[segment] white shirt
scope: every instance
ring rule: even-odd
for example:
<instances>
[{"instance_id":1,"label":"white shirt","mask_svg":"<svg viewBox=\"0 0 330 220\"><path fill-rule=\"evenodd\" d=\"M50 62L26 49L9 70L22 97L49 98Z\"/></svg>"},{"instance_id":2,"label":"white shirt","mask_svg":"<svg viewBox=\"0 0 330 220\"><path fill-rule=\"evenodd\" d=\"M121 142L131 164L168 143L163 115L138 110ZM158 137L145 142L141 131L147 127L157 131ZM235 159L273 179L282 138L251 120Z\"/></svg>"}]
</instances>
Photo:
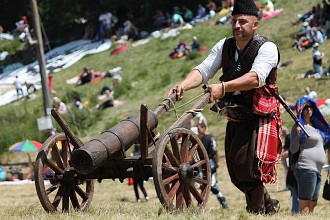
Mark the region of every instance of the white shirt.
<instances>
[{"instance_id":1,"label":"white shirt","mask_svg":"<svg viewBox=\"0 0 330 220\"><path fill-rule=\"evenodd\" d=\"M267 5L268 10L266 11L270 12L274 12L274 4L269 0L267 4Z\"/></svg>"},{"instance_id":2,"label":"white shirt","mask_svg":"<svg viewBox=\"0 0 330 220\"><path fill-rule=\"evenodd\" d=\"M21 89L22 87L21 82L17 79L15 79L14 84L16 88L17 89Z\"/></svg>"},{"instance_id":3,"label":"white shirt","mask_svg":"<svg viewBox=\"0 0 330 220\"><path fill-rule=\"evenodd\" d=\"M259 86L260 87L266 84L266 79L270 73L271 69L276 67L278 63L278 51L276 45L272 42L265 42L259 49L258 53L252 65L250 72L256 72L257 76L258 76ZM226 37L217 43L212 49L210 53L206 59L200 64L194 68L199 71L203 79L203 83L207 83L209 79L213 78L217 71L221 68L222 60L222 52L224 43L226 39ZM238 58L238 54L236 50L235 55L235 60L239 59Z\"/></svg>"},{"instance_id":4,"label":"white shirt","mask_svg":"<svg viewBox=\"0 0 330 220\"><path fill-rule=\"evenodd\" d=\"M99 17L99 21L103 23L104 24L109 25L111 24L111 20L112 14L109 12L108 12L101 14Z\"/></svg>"}]
</instances>

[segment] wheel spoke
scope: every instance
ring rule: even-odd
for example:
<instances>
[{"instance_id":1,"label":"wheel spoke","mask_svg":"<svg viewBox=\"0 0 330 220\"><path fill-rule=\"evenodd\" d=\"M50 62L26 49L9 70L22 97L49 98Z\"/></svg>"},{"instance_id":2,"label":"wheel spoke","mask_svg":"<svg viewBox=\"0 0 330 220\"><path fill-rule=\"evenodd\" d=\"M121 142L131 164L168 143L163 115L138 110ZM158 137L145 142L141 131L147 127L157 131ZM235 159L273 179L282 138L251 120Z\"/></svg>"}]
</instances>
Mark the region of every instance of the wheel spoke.
<instances>
[{"instance_id":1,"label":"wheel spoke","mask_svg":"<svg viewBox=\"0 0 330 220\"><path fill-rule=\"evenodd\" d=\"M190 135L184 134L183 134L182 138L181 149L180 153L182 161L181 159L181 161L182 163L187 162L187 156L188 152L189 144Z\"/></svg>"},{"instance_id":2,"label":"wheel spoke","mask_svg":"<svg viewBox=\"0 0 330 220\"><path fill-rule=\"evenodd\" d=\"M70 199L72 204L75 209L79 209L80 207L77 197L76 193L75 192L74 188L70 188L69 191L70 189Z\"/></svg>"},{"instance_id":3,"label":"wheel spoke","mask_svg":"<svg viewBox=\"0 0 330 220\"><path fill-rule=\"evenodd\" d=\"M173 202L173 201L178 190L180 186L180 182L179 180L175 180L175 183L173 183L172 187L168 193L168 196L171 202Z\"/></svg>"},{"instance_id":4,"label":"wheel spoke","mask_svg":"<svg viewBox=\"0 0 330 220\"><path fill-rule=\"evenodd\" d=\"M55 165L51 160L47 159L46 158L45 164L52 170L57 174L63 173L63 169L60 168Z\"/></svg>"},{"instance_id":5,"label":"wheel spoke","mask_svg":"<svg viewBox=\"0 0 330 220\"><path fill-rule=\"evenodd\" d=\"M180 170L176 167L173 167L172 165L165 163L163 163L162 166L162 168L168 171L172 172L176 172L176 173Z\"/></svg>"},{"instance_id":6,"label":"wheel spoke","mask_svg":"<svg viewBox=\"0 0 330 220\"><path fill-rule=\"evenodd\" d=\"M177 167L179 166L179 162L178 161L174 156L170 150L169 151L168 146L166 146L164 152L166 156L172 165L173 166L177 166Z\"/></svg>"},{"instance_id":7,"label":"wheel spoke","mask_svg":"<svg viewBox=\"0 0 330 220\"><path fill-rule=\"evenodd\" d=\"M70 190L67 186L66 189L65 189L62 201L62 212L68 212L69 210L69 190Z\"/></svg>"},{"instance_id":8,"label":"wheel spoke","mask_svg":"<svg viewBox=\"0 0 330 220\"><path fill-rule=\"evenodd\" d=\"M195 198L198 202L198 203L202 203L203 202L203 198L202 196L198 191L195 186L193 186L190 182L189 184L189 189L191 193Z\"/></svg>"},{"instance_id":9,"label":"wheel spoke","mask_svg":"<svg viewBox=\"0 0 330 220\"><path fill-rule=\"evenodd\" d=\"M184 187L184 191L183 194L185 201L185 202L188 208L188 205L189 207L192 202L191 195L189 190L189 186L187 185L190 183L186 183Z\"/></svg>"},{"instance_id":10,"label":"wheel spoke","mask_svg":"<svg viewBox=\"0 0 330 220\"><path fill-rule=\"evenodd\" d=\"M60 187L60 184L55 184L57 185L53 185L49 187L46 191L46 195L48 195L52 193L54 191Z\"/></svg>"},{"instance_id":11,"label":"wheel spoke","mask_svg":"<svg viewBox=\"0 0 330 220\"><path fill-rule=\"evenodd\" d=\"M176 156L177 160L179 160L179 162L182 162L182 159L179 152L179 148L178 143L176 137L175 135L175 137L171 137L170 140L174 156Z\"/></svg>"},{"instance_id":12,"label":"wheel spoke","mask_svg":"<svg viewBox=\"0 0 330 220\"><path fill-rule=\"evenodd\" d=\"M201 185L206 184L204 185L208 184L208 181L200 178L193 178L193 181L199 184L203 184Z\"/></svg>"},{"instance_id":13,"label":"wheel spoke","mask_svg":"<svg viewBox=\"0 0 330 220\"><path fill-rule=\"evenodd\" d=\"M163 180L163 184L166 185L171 182L179 178L179 174L177 173Z\"/></svg>"},{"instance_id":14,"label":"wheel spoke","mask_svg":"<svg viewBox=\"0 0 330 220\"><path fill-rule=\"evenodd\" d=\"M207 192L207 187L204 187L202 193L201 192L201 197L204 198L206 194L208 191Z\"/></svg>"},{"instance_id":15,"label":"wheel spoke","mask_svg":"<svg viewBox=\"0 0 330 220\"><path fill-rule=\"evenodd\" d=\"M193 163L192 168L198 167L203 165L207 162L206 161L204 158L203 160L197 161L194 165Z\"/></svg>"},{"instance_id":16,"label":"wheel spoke","mask_svg":"<svg viewBox=\"0 0 330 220\"><path fill-rule=\"evenodd\" d=\"M187 162L190 162L192 159L199 145L197 143L195 144L194 144L192 148L189 150L187 158Z\"/></svg>"},{"instance_id":17,"label":"wheel spoke","mask_svg":"<svg viewBox=\"0 0 330 220\"><path fill-rule=\"evenodd\" d=\"M59 168L64 169L63 162L62 163L60 152L56 144L55 143L52 147L52 156L54 159L58 167L61 167Z\"/></svg>"},{"instance_id":18,"label":"wheel spoke","mask_svg":"<svg viewBox=\"0 0 330 220\"><path fill-rule=\"evenodd\" d=\"M187 183L188 186L191 193L196 199L199 203L202 203L203 201L203 199L201 195L198 191L191 183Z\"/></svg>"},{"instance_id":19,"label":"wheel spoke","mask_svg":"<svg viewBox=\"0 0 330 220\"><path fill-rule=\"evenodd\" d=\"M63 186L61 186L58 191L56 195L52 204L53 204L53 206L57 208L63 196L65 189L65 187Z\"/></svg>"},{"instance_id":20,"label":"wheel spoke","mask_svg":"<svg viewBox=\"0 0 330 220\"><path fill-rule=\"evenodd\" d=\"M184 187L182 183L179 187L179 188L176 195L176 208L180 210L183 210L185 207L185 202L183 194Z\"/></svg>"},{"instance_id":21,"label":"wheel spoke","mask_svg":"<svg viewBox=\"0 0 330 220\"><path fill-rule=\"evenodd\" d=\"M83 200L84 201L86 201L88 198L88 194L83 191L79 186L75 185L74 188L75 190Z\"/></svg>"}]
</instances>

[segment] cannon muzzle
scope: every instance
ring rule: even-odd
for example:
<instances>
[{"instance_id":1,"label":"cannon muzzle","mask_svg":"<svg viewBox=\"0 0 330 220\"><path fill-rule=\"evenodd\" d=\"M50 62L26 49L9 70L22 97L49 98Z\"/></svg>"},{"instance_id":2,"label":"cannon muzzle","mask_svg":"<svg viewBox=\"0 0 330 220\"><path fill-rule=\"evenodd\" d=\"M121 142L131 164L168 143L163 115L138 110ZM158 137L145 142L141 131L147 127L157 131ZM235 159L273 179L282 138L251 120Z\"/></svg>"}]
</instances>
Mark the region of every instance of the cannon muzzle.
<instances>
[{"instance_id":1,"label":"cannon muzzle","mask_svg":"<svg viewBox=\"0 0 330 220\"><path fill-rule=\"evenodd\" d=\"M140 134L140 112L122 121L118 124L109 130L105 131L99 136L93 139L83 146L72 153L71 161L72 165L78 173L84 174L88 174L109 159L114 155L122 152L124 156L126 150L135 143L139 142ZM149 110L148 109L147 116L147 127L150 131L157 127L158 119L155 113Z\"/></svg>"}]
</instances>

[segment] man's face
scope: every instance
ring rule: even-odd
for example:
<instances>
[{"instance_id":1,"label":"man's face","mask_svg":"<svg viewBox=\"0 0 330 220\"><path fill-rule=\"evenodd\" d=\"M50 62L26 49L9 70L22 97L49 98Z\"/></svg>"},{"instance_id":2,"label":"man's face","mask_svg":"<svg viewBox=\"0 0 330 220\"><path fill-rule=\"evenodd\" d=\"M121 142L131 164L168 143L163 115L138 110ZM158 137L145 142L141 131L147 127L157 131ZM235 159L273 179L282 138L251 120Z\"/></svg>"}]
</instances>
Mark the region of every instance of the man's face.
<instances>
[{"instance_id":1,"label":"man's face","mask_svg":"<svg viewBox=\"0 0 330 220\"><path fill-rule=\"evenodd\" d=\"M233 35L237 41L248 41L255 35L257 27L258 27L258 21L256 17L251 15L248 15L241 14L237 15L234 15L232 21L232 29Z\"/></svg>"},{"instance_id":2,"label":"man's face","mask_svg":"<svg viewBox=\"0 0 330 220\"><path fill-rule=\"evenodd\" d=\"M206 128L206 127L199 125L197 126L198 132L198 134L203 136L205 134Z\"/></svg>"}]
</instances>

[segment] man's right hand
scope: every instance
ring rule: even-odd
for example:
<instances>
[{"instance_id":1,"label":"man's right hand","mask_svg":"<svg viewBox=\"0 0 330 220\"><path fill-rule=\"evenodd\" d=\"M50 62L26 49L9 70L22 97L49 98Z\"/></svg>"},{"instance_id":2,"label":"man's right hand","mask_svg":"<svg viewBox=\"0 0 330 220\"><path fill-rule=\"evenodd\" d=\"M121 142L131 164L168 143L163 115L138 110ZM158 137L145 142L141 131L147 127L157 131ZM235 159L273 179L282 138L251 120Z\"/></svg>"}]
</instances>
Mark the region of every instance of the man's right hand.
<instances>
[{"instance_id":1,"label":"man's right hand","mask_svg":"<svg viewBox=\"0 0 330 220\"><path fill-rule=\"evenodd\" d=\"M180 85L176 85L170 89L167 95L168 96L169 96L174 93L175 95L176 93L176 97L177 101L181 101L183 99L184 91L183 87Z\"/></svg>"},{"instance_id":2,"label":"man's right hand","mask_svg":"<svg viewBox=\"0 0 330 220\"><path fill-rule=\"evenodd\" d=\"M169 89L168 96L174 93L175 94L176 94L177 101L181 101L183 98L184 92L197 87L202 84L203 80L203 79L199 71L195 69L193 69L182 82L177 85L173 86L170 90Z\"/></svg>"}]
</instances>

